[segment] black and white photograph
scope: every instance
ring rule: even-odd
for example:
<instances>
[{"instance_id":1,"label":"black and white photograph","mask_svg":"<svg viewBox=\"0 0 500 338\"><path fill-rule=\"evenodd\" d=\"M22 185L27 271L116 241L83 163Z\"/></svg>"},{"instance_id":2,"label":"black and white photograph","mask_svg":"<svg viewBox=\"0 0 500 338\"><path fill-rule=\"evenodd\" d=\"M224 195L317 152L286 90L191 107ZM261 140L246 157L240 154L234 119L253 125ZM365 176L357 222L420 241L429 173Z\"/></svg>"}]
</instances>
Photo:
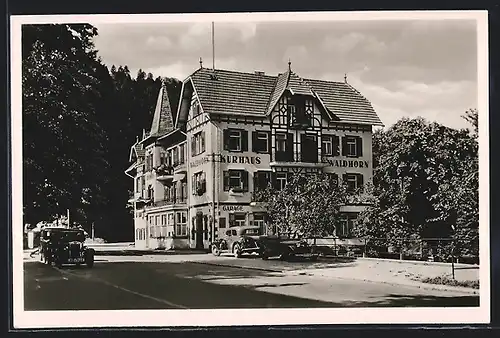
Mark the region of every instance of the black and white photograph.
<instances>
[{"instance_id":1,"label":"black and white photograph","mask_svg":"<svg viewBox=\"0 0 500 338\"><path fill-rule=\"evenodd\" d=\"M11 81L13 316L15 328L150 327L181 327L255 325L490 323L488 85L488 31L486 11L333 12L11 16Z\"/></svg>"}]
</instances>

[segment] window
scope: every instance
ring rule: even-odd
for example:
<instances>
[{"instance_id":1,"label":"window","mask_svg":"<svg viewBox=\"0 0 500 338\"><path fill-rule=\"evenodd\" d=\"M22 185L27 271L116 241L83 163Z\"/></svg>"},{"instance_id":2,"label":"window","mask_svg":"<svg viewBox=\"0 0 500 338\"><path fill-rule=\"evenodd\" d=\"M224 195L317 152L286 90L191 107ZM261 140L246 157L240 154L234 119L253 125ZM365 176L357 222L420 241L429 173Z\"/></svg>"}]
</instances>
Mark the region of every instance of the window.
<instances>
[{"instance_id":1,"label":"window","mask_svg":"<svg viewBox=\"0 0 500 338\"><path fill-rule=\"evenodd\" d=\"M196 172L192 177L192 191L193 195L201 195L206 192L206 185L205 172Z\"/></svg>"},{"instance_id":2,"label":"window","mask_svg":"<svg viewBox=\"0 0 500 338\"><path fill-rule=\"evenodd\" d=\"M227 191L231 190L235 191L248 192L248 172L245 170L227 170L229 171L224 171L223 176L223 182L224 186L222 190Z\"/></svg>"},{"instance_id":3,"label":"window","mask_svg":"<svg viewBox=\"0 0 500 338\"><path fill-rule=\"evenodd\" d=\"M254 152L261 153L269 153L270 151L270 133L266 131L256 131L252 133L252 149Z\"/></svg>"},{"instance_id":4,"label":"window","mask_svg":"<svg viewBox=\"0 0 500 338\"><path fill-rule=\"evenodd\" d=\"M342 142L342 155L348 157L361 157L363 156L362 149L362 138L358 136L344 136Z\"/></svg>"},{"instance_id":5,"label":"window","mask_svg":"<svg viewBox=\"0 0 500 338\"><path fill-rule=\"evenodd\" d=\"M160 154L160 165L165 165L163 164L167 165L167 153L163 151L161 151Z\"/></svg>"},{"instance_id":6,"label":"window","mask_svg":"<svg viewBox=\"0 0 500 338\"><path fill-rule=\"evenodd\" d=\"M140 178L136 178L135 183L136 183L135 186L136 184L135 188L135 192L140 192Z\"/></svg>"},{"instance_id":7,"label":"window","mask_svg":"<svg viewBox=\"0 0 500 338\"><path fill-rule=\"evenodd\" d=\"M269 184L271 180L271 172L269 171L258 171L254 173L254 191L260 191L266 189Z\"/></svg>"},{"instance_id":8,"label":"window","mask_svg":"<svg viewBox=\"0 0 500 338\"><path fill-rule=\"evenodd\" d=\"M348 173L343 175L343 178L344 184L347 184L347 190L351 192L353 192L357 190L358 189L362 189L363 187L363 174L353 173Z\"/></svg>"},{"instance_id":9,"label":"window","mask_svg":"<svg viewBox=\"0 0 500 338\"><path fill-rule=\"evenodd\" d=\"M185 143L184 143L179 146L179 164L184 164L185 162Z\"/></svg>"},{"instance_id":10,"label":"window","mask_svg":"<svg viewBox=\"0 0 500 338\"><path fill-rule=\"evenodd\" d=\"M174 147L172 150L172 154L173 162L172 160L173 166L177 166L179 163L179 158L178 147Z\"/></svg>"},{"instance_id":11,"label":"window","mask_svg":"<svg viewBox=\"0 0 500 338\"><path fill-rule=\"evenodd\" d=\"M161 217L161 224L162 226L167 225L167 216L166 214L162 214Z\"/></svg>"},{"instance_id":12,"label":"window","mask_svg":"<svg viewBox=\"0 0 500 338\"><path fill-rule=\"evenodd\" d=\"M181 211L183 212L176 212L176 219L175 232L176 236L180 236L182 237L187 236L187 216L185 211Z\"/></svg>"},{"instance_id":13,"label":"window","mask_svg":"<svg viewBox=\"0 0 500 338\"><path fill-rule=\"evenodd\" d=\"M205 150L205 133L204 131L200 131L192 136L191 141L191 150L192 156L196 156L204 152Z\"/></svg>"},{"instance_id":14,"label":"window","mask_svg":"<svg viewBox=\"0 0 500 338\"><path fill-rule=\"evenodd\" d=\"M174 226L174 213L168 213L167 216L167 225L170 226Z\"/></svg>"},{"instance_id":15,"label":"window","mask_svg":"<svg viewBox=\"0 0 500 338\"><path fill-rule=\"evenodd\" d=\"M273 123L276 121L278 125L282 126L286 126L288 124L289 118L288 119L289 114L293 114L294 113L294 109L293 105L289 104L289 100L287 96L283 95L279 102L278 107L278 116L277 121L273 119Z\"/></svg>"},{"instance_id":16,"label":"window","mask_svg":"<svg viewBox=\"0 0 500 338\"><path fill-rule=\"evenodd\" d=\"M313 104L312 100L308 99L301 95L296 95L290 100L293 105L293 109L290 109L289 105L289 110L291 113L292 118L291 125L294 126L308 126L312 125Z\"/></svg>"},{"instance_id":17,"label":"window","mask_svg":"<svg viewBox=\"0 0 500 338\"><path fill-rule=\"evenodd\" d=\"M293 134L276 133L275 138L275 161L293 161Z\"/></svg>"},{"instance_id":18,"label":"window","mask_svg":"<svg viewBox=\"0 0 500 338\"><path fill-rule=\"evenodd\" d=\"M219 219L219 229L227 228L226 227L226 218L222 217L220 218Z\"/></svg>"},{"instance_id":19,"label":"window","mask_svg":"<svg viewBox=\"0 0 500 338\"><path fill-rule=\"evenodd\" d=\"M236 129L227 129L223 131L224 150L233 151L248 151L248 133L246 130Z\"/></svg>"},{"instance_id":20,"label":"window","mask_svg":"<svg viewBox=\"0 0 500 338\"><path fill-rule=\"evenodd\" d=\"M276 151L279 152L285 152L287 149L287 135L285 134L276 134Z\"/></svg>"},{"instance_id":21,"label":"window","mask_svg":"<svg viewBox=\"0 0 500 338\"><path fill-rule=\"evenodd\" d=\"M164 186L164 200L166 201L170 201L171 197L170 192L170 186Z\"/></svg>"},{"instance_id":22,"label":"window","mask_svg":"<svg viewBox=\"0 0 500 338\"><path fill-rule=\"evenodd\" d=\"M280 172L276 173L276 188L279 190L281 190L285 188L287 181L287 179L288 173L284 172Z\"/></svg>"},{"instance_id":23,"label":"window","mask_svg":"<svg viewBox=\"0 0 500 338\"><path fill-rule=\"evenodd\" d=\"M183 202L185 202L187 197L187 182L183 181L182 183L181 181L181 193L180 200Z\"/></svg>"},{"instance_id":24,"label":"window","mask_svg":"<svg viewBox=\"0 0 500 338\"><path fill-rule=\"evenodd\" d=\"M263 213L255 213L254 216L254 223L253 221L254 226L259 226L261 235L262 234L265 234L265 214Z\"/></svg>"},{"instance_id":25,"label":"window","mask_svg":"<svg viewBox=\"0 0 500 338\"><path fill-rule=\"evenodd\" d=\"M231 230L231 234L232 236L236 236L237 235L237 231L235 230Z\"/></svg>"},{"instance_id":26,"label":"window","mask_svg":"<svg viewBox=\"0 0 500 338\"><path fill-rule=\"evenodd\" d=\"M350 237L351 235L352 230L357 221L358 214L356 213L342 213L340 217L340 227L336 232L338 236L345 237Z\"/></svg>"},{"instance_id":27,"label":"window","mask_svg":"<svg viewBox=\"0 0 500 338\"><path fill-rule=\"evenodd\" d=\"M244 213L235 213L234 216L234 226L244 226L246 222L246 214ZM232 230L235 231L237 230Z\"/></svg>"}]
</instances>

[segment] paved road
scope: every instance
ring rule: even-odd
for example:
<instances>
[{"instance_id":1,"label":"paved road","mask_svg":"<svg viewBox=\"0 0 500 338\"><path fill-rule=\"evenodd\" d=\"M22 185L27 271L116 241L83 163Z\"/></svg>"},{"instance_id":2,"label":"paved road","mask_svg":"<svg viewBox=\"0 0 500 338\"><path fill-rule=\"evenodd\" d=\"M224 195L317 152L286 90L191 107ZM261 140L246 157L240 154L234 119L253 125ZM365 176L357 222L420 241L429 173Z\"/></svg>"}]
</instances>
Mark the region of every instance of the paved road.
<instances>
[{"instance_id":1,"label":"paved road","mask_svg":"<svg viewBox=\"0 0 500 338\"><path fill-rule=\"evenodd\" d=\"M97 261L93 269L66 267L60 269L43 265L37 262L24 262L24 293L26 310L60 310L161 309L184 308L196 309L207 308L265 308L312 307L407 306L477 306L480 302L478 297L451 293L447 294L403 286L399 287L369 282L340 280L305 276L285 276L279 273L241 268L217 266L193 262L174 263L170 262L101 262Z\"/></svg>"}]
</instances>

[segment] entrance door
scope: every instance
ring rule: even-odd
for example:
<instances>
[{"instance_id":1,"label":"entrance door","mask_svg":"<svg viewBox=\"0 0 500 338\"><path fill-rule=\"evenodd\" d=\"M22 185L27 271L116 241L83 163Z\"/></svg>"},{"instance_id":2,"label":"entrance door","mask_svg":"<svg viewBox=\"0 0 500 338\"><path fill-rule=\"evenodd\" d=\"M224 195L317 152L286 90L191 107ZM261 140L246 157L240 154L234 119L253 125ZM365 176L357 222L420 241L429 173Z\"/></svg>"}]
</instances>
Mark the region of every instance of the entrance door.
<instances>
[{"instance_id":1,"label":"entrance door","mask_svg":"<svg viewBox=\"0 0 500 338\"><path fill-rule=\"evenodd\" d=\"M202 212L198 212L197 211L195 220L196 228L196 249L202 249L204 248L203 241L203 214Z\"/></svg>"}]
</instances>

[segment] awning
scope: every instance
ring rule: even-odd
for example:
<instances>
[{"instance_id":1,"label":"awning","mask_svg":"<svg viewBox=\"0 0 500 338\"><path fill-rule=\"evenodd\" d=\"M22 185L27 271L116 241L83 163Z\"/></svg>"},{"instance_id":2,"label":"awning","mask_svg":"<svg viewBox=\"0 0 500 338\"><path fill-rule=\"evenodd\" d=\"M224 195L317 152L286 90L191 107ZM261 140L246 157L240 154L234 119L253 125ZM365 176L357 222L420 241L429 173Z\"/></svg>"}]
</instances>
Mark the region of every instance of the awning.
<instances>
[{"instance_id":1,"label":"awning","mask_svg":"<svg viewBox=\"0 0 500 338\"><path fill-rule=\"evenodd\" d=\"M179 174L174 174L173 179L173 181L182 181L186 176L186 174L184 173L177 173Z\"/></svg>"}]
</instances>

